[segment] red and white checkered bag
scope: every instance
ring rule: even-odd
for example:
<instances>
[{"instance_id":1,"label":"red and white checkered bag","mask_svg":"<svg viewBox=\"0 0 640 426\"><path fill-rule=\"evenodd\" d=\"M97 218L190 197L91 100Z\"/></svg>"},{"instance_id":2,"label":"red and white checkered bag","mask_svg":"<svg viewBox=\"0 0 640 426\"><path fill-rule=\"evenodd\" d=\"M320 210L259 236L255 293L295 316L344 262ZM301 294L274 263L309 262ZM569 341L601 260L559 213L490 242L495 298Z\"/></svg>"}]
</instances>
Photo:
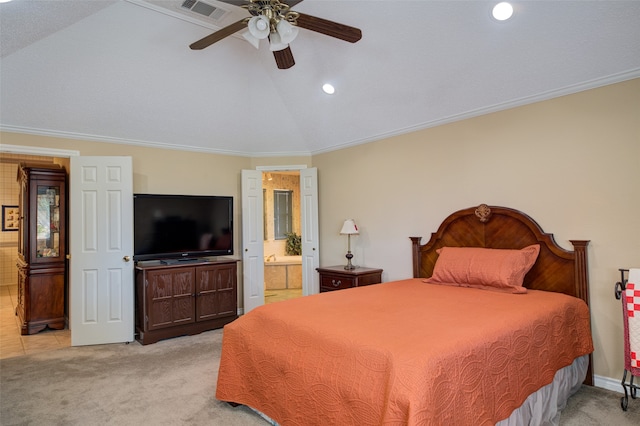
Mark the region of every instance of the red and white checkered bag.
<instances>
[{"instance_id":1,"label":"red and white checkered bag","mask_svg":"<svg viewBox=\"0 0 640 426\"><path fill-rule=\"evenodd\" d=\"M625 336L625 369L630 371L635 376L640 375L640 269L630 269L627 283L622 296Z\"/></svg>"}]
</instances>

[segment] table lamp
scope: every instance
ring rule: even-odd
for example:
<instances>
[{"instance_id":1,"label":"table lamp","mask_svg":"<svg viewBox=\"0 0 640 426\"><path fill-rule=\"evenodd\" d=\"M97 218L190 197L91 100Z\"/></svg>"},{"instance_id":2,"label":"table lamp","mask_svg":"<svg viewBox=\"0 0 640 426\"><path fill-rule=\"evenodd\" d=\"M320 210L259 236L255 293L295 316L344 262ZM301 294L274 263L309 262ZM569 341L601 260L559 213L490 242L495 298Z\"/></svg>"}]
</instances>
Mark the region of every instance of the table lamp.
<instances>
[{"instance_id":1,"label":"table lamp","mask_svg":"<svg viewBox=\"0 0 640 426\"><path fill-rule=\"evenodd\" d=\"M351 259L353 258L353 254L351 253L350 246L350 239L351 235L355 235L359 234L358 229L353 219L347 219L344 223L342 228L339 234L346 234L348 237L348 250L346 256L348 262L344 269L347 270L351 270L356 269L356 266L352 265Z\"/></svg>"}]
</instances>

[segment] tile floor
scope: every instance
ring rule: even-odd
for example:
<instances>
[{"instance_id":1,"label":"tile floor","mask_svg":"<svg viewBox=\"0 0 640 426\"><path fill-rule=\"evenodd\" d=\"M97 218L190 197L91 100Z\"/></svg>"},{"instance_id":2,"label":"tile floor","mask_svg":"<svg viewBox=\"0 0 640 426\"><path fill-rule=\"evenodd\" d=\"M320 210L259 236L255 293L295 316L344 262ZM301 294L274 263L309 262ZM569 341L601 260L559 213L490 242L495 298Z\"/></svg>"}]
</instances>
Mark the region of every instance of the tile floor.
<instances>
[{"instance_id":1,"label":"tile floor","mask_svg":"<svg viewBox=\"0 0 640 426\"><path fill-rule=\"evenodd\" d=\"M71 338L69 329L59 330L54 330L46 329L33 335L21 336L18 318L15 314L15 308L17 301L17 286L0 286L0 359L32 354L38 352L48 351L62 348L70 346Z\"/></svg>"},{"instance_id":2,"label":"tile floor","mask_svg":"<svg viewBox=\"0 0 640 426\"><path fill-rule=\"evenodd\" d=\"M299 297L303 296L302 295L302 289L281 289L283 290L277 289L279 290L265 290L265 304L281 301Z\"/></svg>"}]
</instances>

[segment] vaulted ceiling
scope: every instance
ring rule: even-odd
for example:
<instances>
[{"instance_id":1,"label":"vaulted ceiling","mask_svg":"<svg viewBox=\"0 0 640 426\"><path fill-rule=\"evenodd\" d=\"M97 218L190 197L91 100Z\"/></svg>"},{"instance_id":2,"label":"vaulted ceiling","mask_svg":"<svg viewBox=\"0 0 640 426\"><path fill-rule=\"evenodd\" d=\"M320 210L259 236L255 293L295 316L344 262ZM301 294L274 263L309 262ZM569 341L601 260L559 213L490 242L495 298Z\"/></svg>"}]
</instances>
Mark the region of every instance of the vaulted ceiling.
<instances>
[{"instance_id":1,"label":"vaulted ceiling","mask_svg":"<svg viewBox=\"0 0 640 426\"><path fill-rule=\"evenodd\" d=\"M246 10L225 2L199 0L218 8L216 20L182 8L183 0L18 0L0 4L0 129L5 131L247 156L312 155L633 78L640 77L640 1L513 1L514 17L502 23L489 16L495 1L355 1L304 0L291 9L362 29L362 39L354 44L303 29L290 45L296 63L291 69L279 70L265 42L257 50L237 33L200 51L188 49L191 43L248 15ZM320 90L324 82L333 83L337 92L330 96Z\"/></svg>"}]
</instances>

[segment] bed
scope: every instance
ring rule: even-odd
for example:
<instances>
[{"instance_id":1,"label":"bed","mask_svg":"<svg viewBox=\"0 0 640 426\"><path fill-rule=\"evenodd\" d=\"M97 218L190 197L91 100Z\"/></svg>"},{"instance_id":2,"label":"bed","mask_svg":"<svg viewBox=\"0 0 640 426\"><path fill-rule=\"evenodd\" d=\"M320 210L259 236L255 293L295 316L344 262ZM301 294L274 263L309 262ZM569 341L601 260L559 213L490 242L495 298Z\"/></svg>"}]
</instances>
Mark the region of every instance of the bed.
<instances>
[{"instance_id":1,"label":"bed","mask_svg":"<svg viewBox=\"0 0 640 426\"><path fill-rule=\"evenodd\" d=\"M234 404L244 404L281 425L381 425L499 424L504 425L557 423L560 410L582 382L592 384L591 354L593 350L588 303L587 240L572 240L574 251L564 250L529 216L512 208L483 205L455 212L446 218L424 246L419 237L411 237L413 277L369 286L319 294L260 307L225 326L215 398Z\"/></svg>"}]
</instances>

